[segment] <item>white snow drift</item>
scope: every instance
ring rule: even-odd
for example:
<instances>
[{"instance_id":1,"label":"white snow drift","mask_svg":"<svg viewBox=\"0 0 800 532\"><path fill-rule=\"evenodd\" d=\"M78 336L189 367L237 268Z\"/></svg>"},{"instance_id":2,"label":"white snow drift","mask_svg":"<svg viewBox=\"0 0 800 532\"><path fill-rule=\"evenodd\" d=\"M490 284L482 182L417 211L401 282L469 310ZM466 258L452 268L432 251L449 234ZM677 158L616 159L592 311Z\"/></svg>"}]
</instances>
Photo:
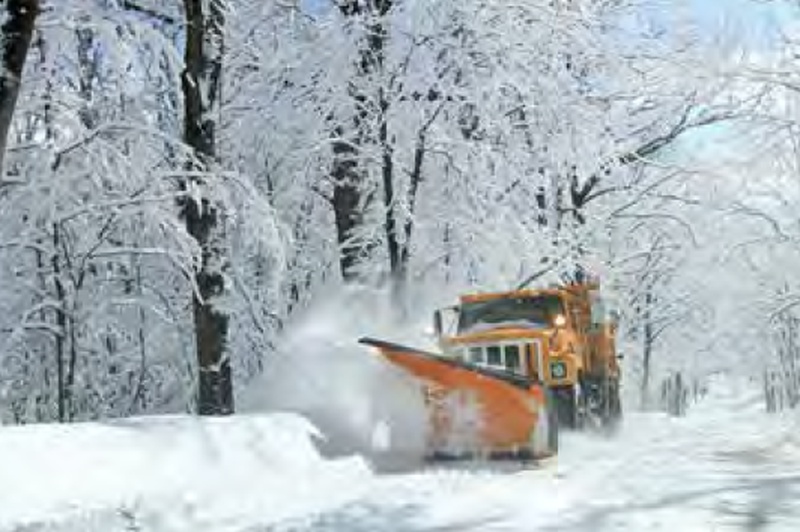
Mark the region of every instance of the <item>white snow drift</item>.
<instances>
[{"instance_id":1,"label":"white snow drift","mask_svg":"<svg viewBox=\"0 0 800 532\"><path fill-rule=\"evenodd\" d=\"M320 434L300 416L277 414L199 420L188 417L157 417L102 423L0 427L0 530L13 529L24 524L69 522L98 512L122 515L160 515L162 522L173 519L188 526L210 519L217 523L267 514L279 519L307 513L311 509L338 505L359 493L357 486L371 474L361 459L323 460L311 440Z\"/></svg>"}]
</instances>

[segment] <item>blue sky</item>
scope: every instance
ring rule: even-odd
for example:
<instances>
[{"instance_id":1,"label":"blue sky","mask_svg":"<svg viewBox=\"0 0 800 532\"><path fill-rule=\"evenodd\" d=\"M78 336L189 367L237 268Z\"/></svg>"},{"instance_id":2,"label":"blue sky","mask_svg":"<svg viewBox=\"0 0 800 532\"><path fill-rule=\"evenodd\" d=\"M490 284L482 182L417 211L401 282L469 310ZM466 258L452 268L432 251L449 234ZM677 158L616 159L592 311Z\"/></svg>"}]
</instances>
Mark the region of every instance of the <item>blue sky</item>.
<instances>
[{"instance_id":1,"label":"blue sky","mask_svg":"<svg viewBox=\"0 0 800 532\"><path fill-rule=\"evenodd\" d=\"M791 0L689 0L693 14L700 26L709 30L709 37L723 33L736 36L746 43L752 45L768 47L776 45L776 40L779 34L779 27L791 19L800 17L800 10L793 6ZM674 2L679 5L680 0Z\"/></svg>"},{"instance_id":2,"label":"blue sky","mask_svg":"<svg viewBox=\"0 0 800 532\"><path fill-rule=\"evenodd\" d=\"M712 46L759 48L761 49L774 47L779 43L780 27L800 18L800 10L796 0L649 0L639 3L642 7L639 15L634 17L634 24L641 25L637 30L645 31L652 36L661 35L667 39L671 36L681 39L685 37L681 28L686 29L687 22L699 30L697 35Z\"/></svg>"},{"instance_id":3,"label":"blue sky","mask_svg":"<svg viewBox=\"0 0 800 532\"><path fill-rule=\"evenodd\" d=\"M719 41L725 42L727 46L736 45L755 51L763 51L769 53L770 49L776 50L782 46L781 37L781 27L800 21L800 8L790 0L689 0L693 15L701 28L707 31L707 37L710 42ZM690 133L677 144L678 153L692 154L703 157L709 155L713 158L717 158L722 150L737 150L741 148L735 140L736 136L727 124L718 124ZM674 0L676 4L681 0Z\"/></svg>"}]
</instances>

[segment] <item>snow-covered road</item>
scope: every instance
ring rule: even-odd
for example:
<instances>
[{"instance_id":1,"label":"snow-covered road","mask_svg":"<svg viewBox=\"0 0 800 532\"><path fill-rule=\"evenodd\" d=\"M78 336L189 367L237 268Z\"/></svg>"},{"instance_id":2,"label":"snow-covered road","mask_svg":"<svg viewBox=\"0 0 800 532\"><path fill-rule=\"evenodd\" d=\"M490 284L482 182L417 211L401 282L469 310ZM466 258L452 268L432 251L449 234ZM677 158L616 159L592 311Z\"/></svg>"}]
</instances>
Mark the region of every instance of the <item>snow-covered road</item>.
<instances>
[{"instance_id":1,"label":"snow-covered road","mask_svg":"<svg viewBox=\"0 0 800 532\"><path fill-rule=\"evenodd\" d=\"M414 475L377 478L371 495L321 515L260 530L366 531L375 530L507 530L511 531L690 530L800 530L800 436L796 420L788 416L765 418L762 409L745 390L718 391L694 409L688 418L676 419L654 414L628 416L622 432L612 437L567 434L558 462L543 465L540 469L514 472L470 471L433 471Z\"/></svg>"},{"instance_id":2,"label":"snow-covered road","mask_svg":"<svg viewBox=\"0 0 800 532\"><path fill-rule=\"evenodd\" d=\"M657 414L629 414L622 429L614 436L566 434L558 459L524 471L501 465L429 468L413 473L375 474L357 459L331 461L310 457L312 453L296 440L272 441L270 445L293 444L295 463L281 466L275 461L287 456L263 456L264 449L228 427L211 442L228 451L211 460L221 460L224 467L208 466L201 476L184 456L184 481L172 484L162 475L158 492L145 479L159 477L155 472L126 471L140 488L117 500L86 491L65 507L54 505L57 499L41 499L53 512L36 517L36 511L18 512L15 520L4 514L3 505L15 501L0 483L0 531L190 531L273 532L285 531L342 532L395 531L555 531L652 530L708 531L715 530L800 530L800 421L795 414L766 417L751 388L717 387L684 418L676 419ZM180 449L189 445L174 434L172 443ZM7 440L0 436L0 452L8 453ZM153 469L178 467L174 464L153 464ZM41 478L41 489L48 490L48 479ZM0 468L0 482L9 481ZM84 478L70 480L80 486ZM206 461L209 455L197 449Z\"/></svg>"}]
</instances>

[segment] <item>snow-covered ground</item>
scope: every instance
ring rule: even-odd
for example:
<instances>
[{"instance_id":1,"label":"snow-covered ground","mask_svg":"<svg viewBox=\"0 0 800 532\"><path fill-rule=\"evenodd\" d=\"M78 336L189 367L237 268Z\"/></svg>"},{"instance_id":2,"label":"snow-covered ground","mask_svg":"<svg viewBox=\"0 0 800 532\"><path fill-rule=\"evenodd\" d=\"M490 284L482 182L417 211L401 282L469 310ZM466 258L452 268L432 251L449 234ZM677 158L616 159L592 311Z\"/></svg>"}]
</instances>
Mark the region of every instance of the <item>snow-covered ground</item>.
<instances>
[{"instance_id":1,"label":"snow-covered ground","mask_svg":"<svg viewBox=\"0 0 800 532\"><path fill-rule=\"evenodd\" d=\"M724 381L711 386L709 395L684 418L674 419L658 414L628 414L623 428L614 436L566 434L559 458L525 470L507 465L429 467L413 472L386 474L373 472L365 460L357 458L323 459L313 445L314 429L297 415L255 415L202 421L181 417L142 419L102 424L0 428L0 531L198 531L381 531L682 530L800 530L800 421L795 414L766 416L753 388Z\"/></svg>"},{"instance_id":2,"label":"snow-covered ground","mask_svg":"<svg viewBox=\"0 0 800 532\"><path fill-rule=\"evenodd\" d=\"M134 419L101 424L49 425L0 428L0 530L28 530L49 523L54 529L81 530L126 530L140 522L145 530L194 530L197 523L209 523L210 530L236 529L264 516L279 520L331 509L349 501L358 491L357 485L373 479L367 464L359 458L323 460L312 441L316 431L300 416L280 414L201 420L185 417L163 417Z\"/></svg>"}]
</instances>

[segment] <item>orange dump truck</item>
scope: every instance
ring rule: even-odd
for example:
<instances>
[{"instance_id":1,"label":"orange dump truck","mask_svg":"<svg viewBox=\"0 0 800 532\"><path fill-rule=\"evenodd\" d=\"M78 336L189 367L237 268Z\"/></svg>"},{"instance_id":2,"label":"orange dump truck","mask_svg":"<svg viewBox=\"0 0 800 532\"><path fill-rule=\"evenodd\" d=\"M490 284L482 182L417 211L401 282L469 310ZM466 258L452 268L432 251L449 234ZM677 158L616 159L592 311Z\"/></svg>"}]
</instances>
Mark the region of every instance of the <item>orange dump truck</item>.
<instances>
[{"instance_id":1,"label":"orange dump truck","mask_svg":"<svg viewBox=\"0 0 800 532\"><path fill-rule=\"evenodd\" d=\"M580 283L543 289L467 295L461 297L459 304L436 312L433 321L441 352L430 352L369 338L360 341L377 349L382 355L420 380L430 415L429 454L434 457L469 456L539 458L557 453L559 424L577 428L589 421L599 424L614 423L621 415L619 392L620 374L615 351L615 321L606 309L596 283Z\"/></svg>"}]
</instances>

